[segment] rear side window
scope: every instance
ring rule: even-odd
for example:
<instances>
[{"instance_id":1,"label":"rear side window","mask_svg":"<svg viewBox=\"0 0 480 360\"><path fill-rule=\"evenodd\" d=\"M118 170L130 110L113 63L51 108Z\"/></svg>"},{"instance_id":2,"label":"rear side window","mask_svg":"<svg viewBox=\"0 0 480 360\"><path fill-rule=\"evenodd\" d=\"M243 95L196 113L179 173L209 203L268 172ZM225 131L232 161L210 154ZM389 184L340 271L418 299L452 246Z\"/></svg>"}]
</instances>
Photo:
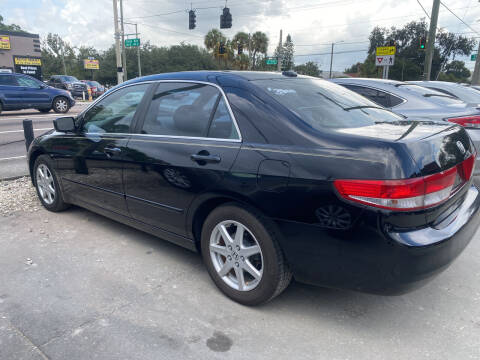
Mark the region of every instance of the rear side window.
<instances>
[{"instance_id":1,"label":"rear side window","mask_svg":"<svg viewBox=\"0 0 480 360\"><path fill-rule=\"evenodd\" d=\"M144 134L174 136L219 138L226 139L238 139L238 134L222 95L216 87L206 84L184 83L160 83L153 97L147 113L141 133Z\"/></svg>"},{"instance_id":2,"label":"rear side window","mask_svg":"<svg viewBox=\"0 0 480 360\"><path fill-rule=\"evenodd\" d=\"M14 77L15 76L7 75L0 75L0 85L12 86L16 86L18 85Z\"/></svg>"},{"instance_id":3,"label":"rear side window","mask_svg":"<svg viewBox=\"0 0 480 360\"><path fill-rule=\"evenodd\" d=\"M372 125L379 121L386 122L403 120L403 118L385 109L381 108L375 103L342 86L327 81L307 78L295 78L291 79L278 79L256 80L252 82L261 88L268 94L296 115L311 127L318 130L326 129L362 127Z\"/></svg>"},{"instance_id":4,"label":"rear side window","mask_svg":"<svg viewBox=\"0 0 480 360\"><path fill-rule=\"evenodd\" d=\"M97 103L85 113L83 121L83 131L90 133L128 133L138 106L141 102L146 91L150 84L137 84L139 85L127 86L112 93L108 96Z\"/></svg>"},{"instance_id":5,"label":"rear side window","mask_svg":"<svg viewBox=\"0 0 480 360\"><path fill-rule=\"evenodd\" d=\"M366 97L372 101L384 107L389 108L396 106L402 103L403 101L402 99L389 93L376 89L354 85L343 85L347 88L361 95Z\"/></svg>"}]
</instances>

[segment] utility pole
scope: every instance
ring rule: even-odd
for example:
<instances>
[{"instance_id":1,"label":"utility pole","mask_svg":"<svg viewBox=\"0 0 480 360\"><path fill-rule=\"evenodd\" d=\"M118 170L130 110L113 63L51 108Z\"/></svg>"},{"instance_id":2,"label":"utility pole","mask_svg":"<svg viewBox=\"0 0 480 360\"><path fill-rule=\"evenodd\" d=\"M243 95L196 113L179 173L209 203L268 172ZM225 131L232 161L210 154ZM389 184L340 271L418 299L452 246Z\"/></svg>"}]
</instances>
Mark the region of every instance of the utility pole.
<instances>
[{"instance_id":1,"label":"utility pole","mask_svg":"<svg viewBox=\"0 0 480 360\"><path fill-rule=\"evenodd\" d=\"M137 57L138 67L139 77L143 76L142 75L141 68L140 51L140 44L137 48ZM138 27L137 29L138 24L135 24L135 28L136 38L138 38Z\"/></svg>"},{"instance_id":2,"label":"utility pole","mask_svg":"<svg viewBox=\"0 0 480 360\"><path fill-rule=\"evenodd\" d=\"M430 81L431 75L431 71L433 58L435 45L436 33L438 18L439 14L440 0L434 0L433 3L432 12L430 22L430 27L428 35L426 55L425 59L424 70L424 80Z\"/></svg>"},{"instance_id":3,"label":"utility pole","mask_svg":"<svg viewBox=\"0 0 480 360\"><path fill-rule=\"evenodd\" d=\"M480 85L480 59L479 55L480 51L480 40L479 42L479 47L477 52L477 56L474 71L472 77L472 85Z\"/></svg>"},{"instance_id":4,"label":"utility pole","mask_svg":"<svg viewBox=\"0 0 480 360\"><path fill-rule=\"evenodd\" d=\"M122 55L123 71L124 81L128 81L127 70L126 56L125 39L124 23L123 8L123 0L120 0L120 15L121 29L122 49Z\"/></svg>"},{"instance_id":5,"label":"utility pole","mask_svg":"<svg viewBox=\"0 0 480 360\"><path fill-rule=\"evenodd\" d=\"M332 43L331 46L331 53L330 66L329 77L331 80L332 76L333 59L334 49L334 45L337 44L345 42L342 40L343 41L339 41L335 43Z\"/></svg>"},{"instance_id":6,"label":"utility pole","mask_svg":"<svg viewBox=\"0 0 480 360\"><path fill-rule=\"evenodd\" d=\"M117 76L117 83L119 84L123 82L123 71L121 54L120 49L120 36L119 32L118 9L118 4L117 0L113 0L114 25L115 33L115 46L116 54Z\"/></svg>"},{"instance_id":7,"label":"utility pole","mask_svg":"<svg viewBox=\"0 0 480 360\"><path fill-rule=\"evenodd\" d=\"M331 46L331 57L330 62L329 79L333 78L332 77L332 73L333 59L334 43L332 43Z\"/></svg>"},{"instance_id":8,"label":"utility pole","mask_svg":"<svg viewBox=\"0 0 480 360\"><path fill-rule=\"evenodd\" d=\"M278 50L278 56L279 54L277 61L277 71L279 71L279 73L282 69L283 52L282 41L282 28L280 31L279 47Z\"/></svg>"}]
</instances>

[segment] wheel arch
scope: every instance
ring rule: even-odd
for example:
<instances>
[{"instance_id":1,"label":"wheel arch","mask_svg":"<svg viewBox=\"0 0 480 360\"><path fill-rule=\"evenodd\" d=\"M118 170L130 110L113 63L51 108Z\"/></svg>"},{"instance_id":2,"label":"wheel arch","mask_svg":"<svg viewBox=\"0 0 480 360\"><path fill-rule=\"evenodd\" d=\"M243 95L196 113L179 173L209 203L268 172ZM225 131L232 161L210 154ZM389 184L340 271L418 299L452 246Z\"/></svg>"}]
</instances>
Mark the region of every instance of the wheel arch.
<instances>
[{"instance_id":1,"label":"wheel arch","mask_svg":"<svg viewBox=\"0 0 480 360\"><path fill-rule=\"evenodd\" d=\"M43 155L47 153L40 148L36 148L38 149L33 150L31 154L30 155L28 164L29 166L29 171L32 183L35 187L35 177L33 173L34 169L34 165L37 158L41 155Z\"/></svg>"},{"instance_id":2,"label":"wheel arch","mask_svg":"<svg viewBox=\"0 0 480 360\"><path fill-rule=\"evenodd\" d=\"M201 247L200 243L202 230L205 220L212 211L219 206L228 203L236 202L248 207L253 208L257 211L262 211L254 205L250 199L242 195L234 193L209 193L207 194L203 194L192 203L186 217L187 225L186 223L188 235L192 236L196 248L198 252L201 252Z\"/></svg>"}]
</instances>

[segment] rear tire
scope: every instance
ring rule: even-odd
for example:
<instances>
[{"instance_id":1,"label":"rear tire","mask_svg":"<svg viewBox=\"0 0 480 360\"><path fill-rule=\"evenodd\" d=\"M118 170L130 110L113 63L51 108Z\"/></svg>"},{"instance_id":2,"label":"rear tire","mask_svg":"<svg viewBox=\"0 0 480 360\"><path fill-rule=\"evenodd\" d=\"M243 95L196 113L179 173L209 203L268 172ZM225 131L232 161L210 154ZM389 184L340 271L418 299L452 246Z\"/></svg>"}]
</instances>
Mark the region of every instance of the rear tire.
<instances>
[{"instance_id":1,"label":"rear tire","mask_svg":"<svg viewBox=\"0 0 480 360\"><path fill-rule=\"evenodd\" d=\"M279 235L273 224L260 213L254 209L248 208L236 203L229 203L214 209L207 218L202 229L201 242L202 256L210 276L218 288L226 295L235 301L244 305L253 306L267 302L280 294L290 283L292 274L277 240Z\"/></svg>"},{"instance_id":2,"label":"rear tire","mask_svg":"<svg viewBox=\"0 0 480 360\"><path fill-rule=\"evenodd\" d=\"M2 108L2 104L0 101L0 115L2 111L3 109Z\"/></svg>"},{"instance_id":3,"label":"rear tire","mask_svg":"<svg viewBox=\"0 0 480 360\"><path fill-rule=\"evenodd\" d=\"M53 163L49 156L45 155L40 155L35 162L33 172L34 182L37 192L37 194L43 206L48 210L54 212L59 212L67 209L70 205L63 200L63 195L61 191L55 171L53 169Z\"/></svg>"},{"instance_id":4,"label":"rear tire","mask_svg":"<svg viewBox=\"0 0 480 360\"><path fill-rule=\"evenodd\" d=\"M57 113L66 113L69 111L70 107L70 106L69 102L67 98L62 96L63 97L57 97L53 102L53 110Z\"/></svg>"}]
</instances>

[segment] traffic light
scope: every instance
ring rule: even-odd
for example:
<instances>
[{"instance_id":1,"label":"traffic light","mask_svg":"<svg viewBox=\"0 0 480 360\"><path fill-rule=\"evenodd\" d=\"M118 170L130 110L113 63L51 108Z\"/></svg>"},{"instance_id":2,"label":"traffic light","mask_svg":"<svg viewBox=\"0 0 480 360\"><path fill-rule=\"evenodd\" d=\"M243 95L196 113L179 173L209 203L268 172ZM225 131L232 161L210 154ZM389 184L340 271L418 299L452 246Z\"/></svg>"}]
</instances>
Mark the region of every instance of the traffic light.
<instances>
[{"instance_id":1,"label":"traffic light","mask_svg":"<svg viewBox=\"0 0 480 360\"><path fill-rule=\"evenodd\" d=\"M230 13L230 12L229 8L225 7L223 10L223 14L221 15L220 16L220 27L221 29L230 28L232 27L232 16Z\"/></svg>"},{"instance_id":2,"label":"traffic light","mask_svg":"<svg viewBox=\"0 0 480 360\"><path fill-rule=\"evenodd\" d=\"M226 51L225 45L222 41L219 45L219 47L218 51L219 55L225 55Z\"/></svg>"},{"instance_id":3,"label":"traffic light","mask_svg":"<svg viewBox=\"0 0 480 360\"><path fill-rule=\"evenodd\" d=\"M195 29L196 25L196 15L194 10L190 10L189 13L189 29Z\"/></svg>"},{"instance_id":4,"label":"traffic light","mask_svg":"<svg viewBox=\"0 0 480 360\"><path fill-rule=\"evenodd\" d=\"M426 39L423 35L421 38L420 36L419 43L419 47L421 50L425 50L426 46Z\"/></svg>"},{"instance_id":5,"label":"traffic light","mask_svg":"<svg viewBox=\"0 0 480 360\"><path fill-rule=\"evenodd\" d=\"M239 43L238 46L237 50L238 54L238 55L242 55L243 53L243 44Z\"/></svg>"}]
</instances>

